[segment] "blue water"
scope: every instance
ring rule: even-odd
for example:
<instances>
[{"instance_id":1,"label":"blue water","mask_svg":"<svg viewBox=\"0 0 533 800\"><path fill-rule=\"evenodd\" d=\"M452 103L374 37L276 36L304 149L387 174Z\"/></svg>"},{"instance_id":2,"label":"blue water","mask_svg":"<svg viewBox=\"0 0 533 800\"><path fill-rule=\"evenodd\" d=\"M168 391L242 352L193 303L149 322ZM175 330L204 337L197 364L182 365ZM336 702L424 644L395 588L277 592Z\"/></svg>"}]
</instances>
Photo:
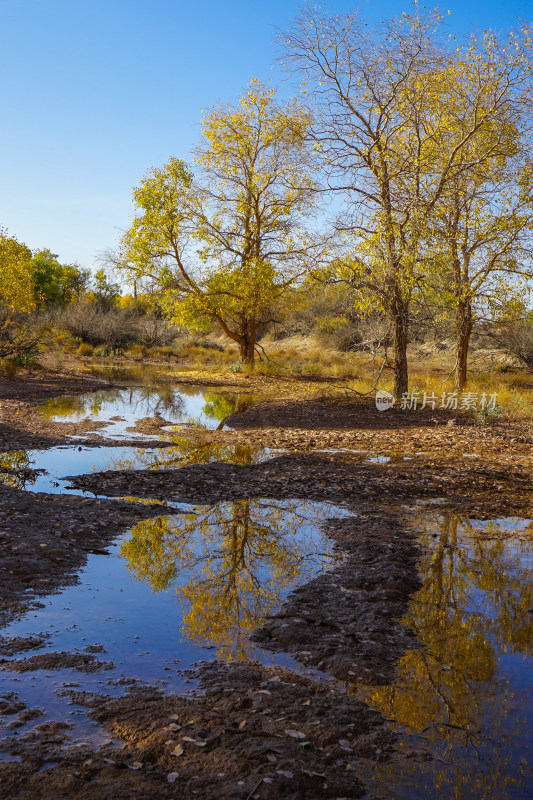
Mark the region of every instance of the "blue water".
<instances>
[{"instance_id":1,"label":"blue water","mask_svg":"<svg viewBox=\"0 0 533 800\"><path fill-rule=\"evenodd\" d=\"M393 729L402 731L398 757L388 764L372 764L362 775L379 799L394 800L530 800L533 796L533 522L515 517L487 521L424 513L414 520L424 529L420 540L424 550L420 565L423 588L413 596L405 622L424 646L418 650L408 651L398 664L396 681L389 687L356 689L356 693L384 714Z\"/></svg>"},{"instance_id":2,"label":"blue water","mask_svg":"<svg viewBox=\"0 0 533 800\"><path fill-rule=\"evenodd\" d=\"M248 657L307 671L288 656L266 653L248 641L248 635L268 614L274 613L288 593L296 586L337 563L341 558L320 526L328 517L346 516L348 512L328 504L259 500L222 503L212 506L183 506L180 514L144 521L109 548L109 555L90 555L77 584L45 599L43 609L36 609L0 631L3 637L49 634L44 646L13 657L22 658L46 652L82 653L88 645L103 645L106 652L94 654L98 660L114 662L114 669L92 674L67 669L21 673L0 670L1 694L14 691L31 707L40 707L45 715L11 731L6 728L14 716L0 717L0 735L17 736L47 719L68 720L73 726L70 741L100 743L106 735L89 719L85 710L70 703L69 691L81 689L121 695L126 687L117 682L124 678L159 686L166 692L183 692L193 685L190 677L181 671L204 659Z\"/></svg>"},{"instance_id":3,"label":"blue water","mask_svg":"<svg viewBox=\"0 0 533 800\"><path fill-rule=\"evenodd\" d=\"M110 470L133 469L174 469L190 463L209 463L222 460L227 463L260 463L284 452L267 448L251 448L241 445L227 445L221 446L206 444L194 445L176 440L172 445L157 447L64 445L42 450L14 451L0 453L0 481L12 487L39 493L59 494L92 495L88 490L76 489L70 486L69 477Z\"/></svg>"},{"instance_id":4,"label":"blue water","mask_svg":"<svg viewBox=\"0 0 533 800\"><path fill-rule=\"evenodd\" d=\"M137 420L158 417L169 423L167 430L174 426L199 426L209 429L218 428L230 414L245 410L255 398L249 395L236 395L230 392L217 392L207 388L169 385L163 386L151 385L106 389L75 396L65 396L44 401L40 405L40 414L51 421L77 423L83 421L99 423L105 423L105 427L94 426L99 435L111 439L155 439L158 435L141 433L133 428Z\"/></svg>"}]
</instances>

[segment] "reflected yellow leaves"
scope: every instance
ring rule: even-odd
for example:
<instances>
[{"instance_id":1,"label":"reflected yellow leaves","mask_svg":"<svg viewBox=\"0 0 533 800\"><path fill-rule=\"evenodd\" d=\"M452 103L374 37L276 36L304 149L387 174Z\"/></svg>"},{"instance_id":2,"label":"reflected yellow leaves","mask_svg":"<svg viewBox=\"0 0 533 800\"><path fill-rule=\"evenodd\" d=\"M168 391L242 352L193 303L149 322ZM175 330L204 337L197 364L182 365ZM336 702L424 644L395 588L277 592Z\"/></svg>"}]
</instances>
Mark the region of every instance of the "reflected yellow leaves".
<instances>
[{"instance_id":1,"label":"reflected yellow leaves","mask_svg":"<svg viewBox=\"0 0 533 800\"><path fill-rule=\"evenodd\" d=\"M52 398L40 404L39 409L40 415L45 419L49 420L55 417L63 417L67 418L83 416L87 414L87 398L83 396L66 396Z\"/></svg>"},{"instance_id":2,"label":"reflected yellow leaves","mask_svg":"<svg viewBox=\"0 0 533 800\"><path fill-rule=\"evenodd\" d=\"M0 453L0 481L10 487L17 489L25 489L34 483L36 478L35 472L30 467L31 462L27 452L23 450Z\"/></svg>"},{"instance_id":3,"label":"reflected yellow leaves","mask_svg":"<svg viewBox=\"0 0 533 800\"><path fill-rule=\"evenodd\" d=\"M156 414L164 415L169 414L176 416L183 412L183 399L172 385L166 386L135 386L128 389L107 389L83 395L73 396L68 395L50 399L40 405L40 414L45 419L63 418L70 419L74 418L78 420L86 416L97 417L118 406L133 419Z\"/></svg>"},{"instance_id":4,"label":"reflected yellow leaves","mask_svg":"<svg viewBox=\"0 0 533 800\"><path fill-rule=\"evenodd\" d=\"M234 658L246 654L246 638L263 619L274 611L288 590L296 581L314 574L320 563L332 558L329 554L319 552L324 543L319 538L316 523L321 518L314 503L290 508L287 503L260 500L221 503L215 506L197 506L178 516L168 516L142 521L133 528L130 537L122 544L121 553L135 578L147 582L155 592L174 587L183 610L182 634L195 644L215 647L222 658Z\"/></svg>"},{"instance_id":5,"label":"reflected yellow leaves","mask_svg":"<svg viewBox=\"0 0 533 800\"><path fill-rule=\"evenodd\" d=\"M209 418L213 418L219 420L222 424L218 427L221 427L225 419L230 415L242 413L248 409L252 404L260 399L260 396L245 394L239 395L217 394L210 392L206 392L203 396L206 403L203 410L204 415Z\"/></svg>"},{"instance_id":6,"label":"reflected yellow leaves","mask_svg":"<svg viewBox=\"0 0 533 800\"><path fill-rule=\"evenodd\" d=\"M198 464L207 464L215 462L230 463L240 465L251 465L259 462L262 457L261 450L252 448L247 445L197 441L173 433L172 438L173 445L153 451L140 448L136 451L133 457L120 459L113 465L114 469L122 470L133 469L164 470Z\"/></svg>"},{"instance_id":7,"label":"reflected yellow leaves","mask_svg":"<svg viewBox=\"0 0 533 800\"><path fill-rule=\"evenodd\" d=\"M423 645L422 649L408 651L398 664L398 677L392 686L358 692L396 726L404 726L413 733L423 734L425 745L441 759L423 771L420 764L394 771L384 767L381 778L391 793L387 797L405 797L409 795L394 792L394 787L403 785L402 774L412 776L412 770L421 770L413 783L420 791L425 785L424 773L431 772L432 778L427 787L428 797L438 796L459 798L512 797L513 787L523 786L529 772L528 757L529 723L520 693L525 691L520 676L530 670L533 651L533 562L533 526L522 521L481 523L447 515L426 529L421 542L425 551L420 564L423 587L414 597L404 621ZM518 751L524 756L519 763L511 761ZM508 673L502 663L513 665ZM433 795L434 787L445 793ZM485 763L479 770L479 758Z\"/></svg>"},{"instance_id":8,"label":"reflected yellow leaves","mask_svg":"<svg viewBox=\"0 0 533 800\"><path fill-rule=\"evenodd\" d=\"M179 426L183 425L201 428L210 427L217 427L222 428L227 417L233 414L243 412L253 403L261 399L258 395L225 392L199 391L198 387L178 386L171 383L156 385L138 386L116 389L107 389L80 396L64 396L48 400L40 405L40 414L44 419L77 422L88 417L102 421L111 421L118 415L125 421L133 425L138 420L156 415L168 421L169 425ZM164 438L168 439L168 431L164 432Z\"/></svg>"}]
</instances>

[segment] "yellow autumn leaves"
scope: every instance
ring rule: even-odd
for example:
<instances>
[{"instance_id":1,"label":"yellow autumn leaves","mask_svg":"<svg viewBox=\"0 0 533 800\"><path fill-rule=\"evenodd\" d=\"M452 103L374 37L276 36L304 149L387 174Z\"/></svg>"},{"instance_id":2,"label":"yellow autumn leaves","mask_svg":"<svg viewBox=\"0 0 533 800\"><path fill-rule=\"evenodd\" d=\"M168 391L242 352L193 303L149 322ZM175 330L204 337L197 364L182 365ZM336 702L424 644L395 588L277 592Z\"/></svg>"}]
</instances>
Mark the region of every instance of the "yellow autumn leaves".
<instances>
[{"instance_id":1,"label":"yellow autumn leaves","mask_svg":"<svg viewBox=\"0 0 533 800\"><path fill-rule=\"evenodd\" d=\"M33 271L31 263L32 253L26 245L20 243L13 237L8 235L8 231L0 227L0 301L11 309L19 311L29 311L35 307L33 276Z\"/></svg>"},{"instance_id":2,"label":"yellow autumn leaves","mask_svg":"<svg viewBox=\"0 0 533 800\"><path fill-rule=\"evenodd\" d=\"M296 101L279 103L275 90L255 80L235 105L216 107L204 116L201 141L195 153L196 174L181 160L173 157L161 168L150 170L134 193L137 212L132 225L121 240L119 264L137 279L161 293L161 302L169 317L179 324L200 330L217 322L227 336L239 344L242 360L252 365L259 328L276 314L283 314L281 299L305 272L307 260L314 257L318 247L307 229L308 217L314 205L316 185L312 173L312 161L306 135L310 119L309 112Z\"/></svg>"}]
</instances>

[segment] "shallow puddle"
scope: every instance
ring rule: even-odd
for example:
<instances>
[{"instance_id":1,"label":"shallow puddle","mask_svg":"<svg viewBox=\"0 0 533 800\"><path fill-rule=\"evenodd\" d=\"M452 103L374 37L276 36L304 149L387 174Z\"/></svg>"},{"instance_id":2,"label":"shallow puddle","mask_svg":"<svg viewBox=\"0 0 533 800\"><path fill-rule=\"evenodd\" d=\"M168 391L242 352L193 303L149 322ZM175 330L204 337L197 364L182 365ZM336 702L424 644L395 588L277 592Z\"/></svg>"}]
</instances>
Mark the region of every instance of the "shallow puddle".
<instances>
[{"instance_id":1,"label":"shallow puddle","mask_svg":"<svg viewBox=\"0 0 533 800\"><path fill-rule=\"evenodd\" d=\"M206 464L216 462L232 463L241 465L260 463L284 451L262 448L253 448L239 444L199 443L173 435L174 444L164 447L152 448L105 446L96 447L77 445L64 445L43 450L0 452L0 481L14 488L36 492L55 494L95 495L94 493L80 489L70 488L68 478L94 472L113 470L150 470L173 469L192 464Z\"/></svg>"},{"instance_id":2,"label":"shallow puddle","mask_svg":"<svg viewBox=\"0 0 533 800\"><path fill-rule=\"evenodd\" d=\"M412 458L401 455L396 454L394 455L380 455L370 456L366 459L369 463L382 464L393 464L400 463L404 461L412 460Z\"/></svg>"},{"instance_id":3,"label":"shallow puddle","mask_svg":"<svg viewBox=\"0 0 533 800\"><path fill-rule=\"evenodd\" d=\"M66 476L82 475L87 473L121 468L121 463L129 463L133 469L138 459L143 464L150 459L157 463L158 454L165 448L145 449L130 447L90 447L78 445L52 447L45 450L15 451L0 453L0 481L14 488L53 494L90 494L81 490L69 489Z\"/></svg>"},{"instance_id":4,"label":"shallow puddle","mask_svg":"<svg viewBox=\"0 0 533 800\"><path fill-rule=\"evenodd\" d=\"M260 397L213 392L199 387L155 385L102 390L78 396L64 396L43 402L39 411L45 418L59 422L93 422L106 425L97 431L104 440L164 440L164 447L108 446L89 446L75 443L80 437L72 435L70 444L39 450L0 452L0 481L14 488L46 493L85 494L83 490L71 489L66 478L99 471L133 469L173 469L192 464L206 464L216 462L247 464L259 463L281 452L238 444L196 442L180 435L180 427L219 428L229 415L243 412ZM143 419L156 420L156 426L149 434L136 429L136 423Z\"/></svg>"},{"instance_id":5,"label":"shallow puddle","mask_svg":"<svg viewBox=\"0 0 533 800\"><path fill-rule=\"evenodd\" d=\"M2 665L0 698L17 696L28 708L42 708L44 716L11 729L9 723L17 722L17 712L0 715L0 736L18 736L49 718L73 724L69 740L101 743L106 735L89 720L85 710L72 704L68 692L81 690L121 694L129 683L140 681L161 687L165 691L183 691L191 687L191 679L181 671L199 661L215 657L230 659L246 656L307 671L287 656L267 653L248 641L249 633L274 611L293 588L338 562L342 556L334 551L333 543L323 532L320 524L329 518L349 515L345 510L323 503L292 501L254 500L222 503L211 506L183 506L180 514L141 521L105 555L91 555L78 583L45 600L44 606L0 631L3 638L46 636L42 645L10 657L7 661L57 653L81 654L87 661L89 673L43 659L41 669L33 662L31 671L19 672Z\"/></svg>"},{"instance_id":6,"label":"shallow puddle","mask_svg":"<svg viewBox=\"0 0 533 800\"><path fill-rule=\"evenodd\" d=\"M167 385L148 385L123 388L109 388L76 396L69 395L44 401L40 405L40 412L43 417L55 422L88 423L98 423L97 429L100 436L111 439L157 438L157 434L147 433L135 429L135 422L148 418L154 418L169 424L161 429L182 425L213 429L221 427L228 416L245 411L251 404L261 398L253 395L240 395L229 392L222 393L199 387ZM99 426L105 422L105 428Z\"/></svg>"},{"instance_id":7,"label":"shallow puddle","mask_svg":"<svg viewBox=\"0 0 533 800\"><path fill-rule=\"evenodd\" d=\"M69 695L74 691L96 691L117 696L137 682L158 686L165 692L184 692L194 685L187 668L204 659L249 657L307 672L289 656L264 651L249 641L249 634L281 605L292 589L335 565L342 557L320 527L327 518L347 516L347 511L325 503L258 500L226 502L208 506L172 504L169 515L142 521L103 554L90 555L77 584L47 598L42 606L0 632L2 638L41 636L42 643L7 659L45 658L26 672L0 668L0 736L12 741L48 719L70 723L69 742L100 744L111 739ZM438 500L428 500L414 521L423 532L420 568L423 587L413 598L405 621L423 647L408 651L398 664L398 677L392 686L347 688L384 714L392 729L401 733L400 755L388 764L373 761L362 775L376 798L407 800L454 798L458 800L525 800L533 795L533 528L531 522L514 518L481 522L442 514ZM91 447L73 444L48 449L0 454L0 480L13 487L38 492L84 494L69 487L67 477L112 469L172 469L191 464L225 463L254 464L277 455L277 451L240 445L196 442L160 427L168 447ZM97 432L108 439L157 440L157 434L126 430L143 418L160 418L170 426L191 425L217 429L230 414L243 411L258 398L168 384L103 390L78 397L62 397L41 405L41 414L58 421L107 423ZM365 454L369 462L383 464L406 460L404 455ZM52 653L69 654L86 663L67 666ZM24 718L27 709L42 709L42 717ZM13 759L5 742L0 757Z\"/></svg>"},{"instance_id":8,"label":"shallow puddle","mask_svg":"<svg viewBox=\"0 0 533 800\"><path fill-rule=\"evenodd\" d=\"M455 798L459 800L523 800L533 797L533 522L515 518L487 521L471 520L456 516L439 515L425 520L422 542L425 551L420 564L423 587L413 598L404 623L412 628L424 648L407 652L398 664L398 677L393 686L357 691L373 707L381 711L395 730L401 729L403 757L388 764L373 766L364 777L378 798L405 800Z\"/></svg>"}]
</instances>

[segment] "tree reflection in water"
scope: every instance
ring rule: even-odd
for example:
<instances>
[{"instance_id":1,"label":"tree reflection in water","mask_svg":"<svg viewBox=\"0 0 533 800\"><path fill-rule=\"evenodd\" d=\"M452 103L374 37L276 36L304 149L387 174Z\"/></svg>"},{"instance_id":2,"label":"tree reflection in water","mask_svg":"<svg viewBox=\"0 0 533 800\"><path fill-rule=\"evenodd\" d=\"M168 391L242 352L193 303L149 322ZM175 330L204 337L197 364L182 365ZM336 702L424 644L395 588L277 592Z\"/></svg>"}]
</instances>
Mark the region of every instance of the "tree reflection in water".
<instances>
[{"instance_id":1,"label":"tree reflection in water","mask_svg":"<svg viewBox=\"0 0 533 800\"><path fill-rule=\"evenodd\" d=\"M174 387L169 386L139 386L127 388L107 389L77 396L66 395L48 400L40 405L40 414L45 419L65 418L79 420L87 416L98 417L110 409L112 414L114 405L124 406L131 418L139 418L156 415L180 417L184 410L184 403L182 394L176 391Z\"/></svg>"},{"instance_id":2,"label":"tree reflection in water","mask_svg":"<svg viewBox=\"0 0 533 800\"><path fill-rule=\"evenodd\" d=\"M414 632L424 648L407 652L398 665L398 678L392 686L358 691L396 727L418 735L415 746L431 753L435 760L425 763L419 759L401 760L371 771L383 798L499 798L533 798L533 778L530 767L533 750L533 673L531 661L533 646L533 523L513 519L482 523L453 516L442 516L436 524L426 525L422 540L424 552L420 565L423 587L414 597L404 621ZM403 747L413 750L413 739L407 738Z\"/></svg>"},{"instance_id":3,"label":"tree reflection in water","mask_svg":"<svg viewBox=\"0 0 533 800\"><path fill-rule=\"evenodd\" d=\"M319 531L319 523L332 514L331 508L314 503L298 504L282 501L255 500L226 502L213 506L196 506L182 515L142 521L134 527L120 549L129 569L136 579L147 582L155 592L174 587L183 610L182 634L195 644L215 647L222 658L234 658L247 654L246 638L263 619L274 611L288 591L298 581L308 579L339 557L332 555L332 547Z\"/></svg>"},{"instance_id":4,"label":"tree reflection in water","mask_svg":"<svg viewBox=\"0 0 533 800\"><path fill-rule=\"evenodd\" d=\"M170 438L173 444L164 448L153 450L138 449L132 457L118 459L111 464L110 468L118 470L144 469L151 470L161 470L197 464L207 464L216 462L240 465L250 465L258 463L265 458L263 448L252 448L248 445L211 442L204 442L174 434Z\"/></svg>"},{"instance_id":5,"label":"tree reflection in water","mask_svg":"<svg viewBox=\"0 0 533 800\"><path fill-rule=\"evenodd\" d=\"M226 418L232 414L243 412L261 397L255 395L205 391L196 386L177 386L170 383L159 385L133 386L126 388L112 388L75 396L64 396L50 399L40 404L40 414L45 419L78 422L87 417L105 420L116 414L124 415L131 422L143 418L158 415L168 420L172 424L194 424L200 427L217 427L217 421L222 426ZM191 402L196 411L196 417L187 410Z\"/></svg>"},{"instance_id":6,"label":"tree reflection in water","mask_svg":"<svg viewBox=\"0 0 533 800\"><path fill-rule=\"evenodd\" d=\"M17 451L5 452L0 453L0 481L11 488L20 489L25 489L34 484L37 476L36 472L31 467L32 462L29 457L27 451L21 450Z\"/></svg>"}]
</instances>

